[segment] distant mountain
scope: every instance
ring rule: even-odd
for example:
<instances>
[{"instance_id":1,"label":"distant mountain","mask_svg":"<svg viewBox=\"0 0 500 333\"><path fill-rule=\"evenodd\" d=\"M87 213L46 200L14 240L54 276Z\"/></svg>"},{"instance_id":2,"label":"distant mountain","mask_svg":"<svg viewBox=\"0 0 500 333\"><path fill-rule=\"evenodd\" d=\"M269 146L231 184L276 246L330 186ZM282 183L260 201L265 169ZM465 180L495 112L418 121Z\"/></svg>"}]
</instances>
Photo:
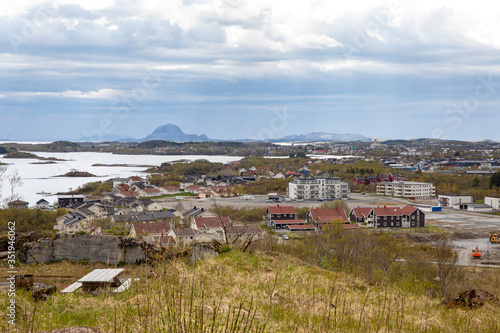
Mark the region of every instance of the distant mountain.
<instances>
[{"instance_id":1,"label":"distant mountain","mask_svg":"<svg viewBox=\"0 0 500 333\"><path fill-rule=\"evenodd\" d=\"M208 138L205 134L200 135L192 134L187 134L182 131L179 127L173 124L167 124L157 128L149 135L139 141L145 141L160 140L180 142L193 141L219 141L212 139Z\"/></svg>"},{"instance_id":2,"label":"distant mountain","mask_svg":"<svg viewBox=\"0 0 500 333\"><path fill-rule=\"evenodd\" d=\"M101 135L103 136L95 137L90 137L92 136L86 137L82 137L74 141L81 142L97 142L97 139L99 142L112 141L119 141L123 142L134 141L135 139L129 137L131 136L123 135Z\"/></svg>"},{"instance_id":3,"label":"distant mountain","mask_svg":"<svg viewBox=\"0 0 500 333\"><path fill-rule=\"evenodd\" d=\"M312 133L300 135L290 135L283 137L279 139L271 140L275 142L280 141L290 142L293 141L371 141L370 138L361 135L355 134L351 134L347 133L345 134L341 134L321 132L312 132Z\"/></svg>"}]
</instances>

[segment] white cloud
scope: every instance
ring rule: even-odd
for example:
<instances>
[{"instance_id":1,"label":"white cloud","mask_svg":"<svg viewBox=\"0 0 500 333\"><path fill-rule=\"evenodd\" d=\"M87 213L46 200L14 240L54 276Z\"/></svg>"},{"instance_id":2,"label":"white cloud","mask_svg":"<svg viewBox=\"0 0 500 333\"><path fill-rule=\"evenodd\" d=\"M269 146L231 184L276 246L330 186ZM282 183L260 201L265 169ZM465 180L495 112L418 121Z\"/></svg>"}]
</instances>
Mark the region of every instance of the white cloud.
<instances>
[{"instance_id":1,"label":"white cloud","mask_svg":"<svg viewBox=\"0 0 500 333\"><path fill-rule=\"evenodd\" d=\"M101 89L97 91L90 91L86 92L80 91L70 90L59 92L44 92L36 91L32 92L28 91L24 91L8 93L4 92L0 97L6 98L9 97L13 97L17 98L22 97L39 97L62 98L91 99L104 100L111 100L119 96L123 92L118 90L112 89Z\"/></svg>"}]
</instances>

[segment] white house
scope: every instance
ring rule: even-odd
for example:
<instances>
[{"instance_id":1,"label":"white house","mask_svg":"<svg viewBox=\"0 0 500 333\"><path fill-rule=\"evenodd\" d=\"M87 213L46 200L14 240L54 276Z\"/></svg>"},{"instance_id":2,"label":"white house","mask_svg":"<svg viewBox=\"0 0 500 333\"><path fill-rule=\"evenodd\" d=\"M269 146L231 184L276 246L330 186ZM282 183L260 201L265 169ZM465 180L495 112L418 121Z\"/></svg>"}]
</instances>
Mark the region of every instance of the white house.
<instances>
[{"instance_id":1,"label":"white house","mask_svg":"<svg viewBox=\"0 0 500 333\"><path fill-rule=\"evenodd\" d=\"M500 209L500 197L485 197L484 200L484 204L491 206L493 209L498 210Z\"/></svg>"},{"instance_id":2,"label":"white house","mask_svg":"<svg viewBox=\"0 0 500 333\"><path fill-rule=\"evenodd\" d=\"M473 199L472 196L465 196L454 194L445 194L441 195L438 195L438 201L441 207L452 207L458 209L467 209L467 204L472 203L473 203Z\"/></svg>"}]
</instances>

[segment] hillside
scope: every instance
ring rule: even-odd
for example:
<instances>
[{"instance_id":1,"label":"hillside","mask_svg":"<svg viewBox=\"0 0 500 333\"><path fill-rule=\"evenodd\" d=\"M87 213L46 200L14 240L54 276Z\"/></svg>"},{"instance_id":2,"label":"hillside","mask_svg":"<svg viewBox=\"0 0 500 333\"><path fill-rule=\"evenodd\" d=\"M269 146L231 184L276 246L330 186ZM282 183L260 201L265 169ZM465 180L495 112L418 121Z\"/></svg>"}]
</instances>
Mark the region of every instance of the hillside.
<instances>
[{"instance_id":1,"label":"hillside","mask_svg":"<svg viewBox=\"0 0 500 333\"><path fill-rule=\"evenodd\" d=\"M377 285L344 273L325 270L285 255L248 254L233 250L215 259L208 259L193 267L183 259L175 259L153 266L124 266L126 275L140 278L141 282L135 284L129 291L117 295L111 294L92 297L79 294L55 294L46 302L33 303L26 294L19 294L16 300L19 311L19 328L24 330L30 325L38 330L48 330L73 326L89 326L104 332L206 332L281 332L485 332L499 332L500 309L488 304L481 308L473 310L442 307L439 300L417 293L406 291L388 284ZM63 262L46 265L20 267L24 274L34 273L38 276L52 276L59 289L68 285L78 278L96 268L105 268L102 264L94 265L72 264ZM6 294L0 294L0 302L6 306L8 299ZM6 321L1 321L0 330L7 331Z\"/></svg>"}]
</instances>

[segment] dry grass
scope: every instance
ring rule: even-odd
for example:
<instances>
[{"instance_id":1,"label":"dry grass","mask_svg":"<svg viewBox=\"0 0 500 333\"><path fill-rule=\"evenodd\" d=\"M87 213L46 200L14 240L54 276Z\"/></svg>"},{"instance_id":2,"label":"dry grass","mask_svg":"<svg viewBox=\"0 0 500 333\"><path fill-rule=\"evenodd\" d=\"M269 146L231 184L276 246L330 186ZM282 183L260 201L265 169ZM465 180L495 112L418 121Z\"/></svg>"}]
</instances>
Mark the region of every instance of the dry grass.
<instances>
[{"instance_id":1,"label":"dry grass","mask_svg":"<svg viewBox=\"0 0 500 333\"><path fill-rule=\"evenodd\" d=\"M333 272L309 265L286 255L267 256L231 251L216 259L210 259L192 268L183 260L159 263L155 267L137 266L127 266L125 274L141 278L141 282L135 285L128 291L119 295L105 294L93 297L76 294L56 294L46 302L33 303L27 294L19 293L17 297L18 317L17 327L11 327L5 322L0 323L0 332L21 332L47 330L72 326L90 326L105 332L332 332L496 332L500 331L500 309L488 305L478 310L449 309L439 306L439 300L403 291L391 285L372 285L361 279L339 272ZM32 272L38 275L75 275L79 277L96 267L61 262L50 265L32 266ZM479 283L493 274L478 274L471 272L470 284ZM8 299L4 294L0 296L0 306L5 310ZM150 269L156 273L152 278L147 278ZM498 288L498 280L489 282Z\"/></svg>"}]
</instances>

